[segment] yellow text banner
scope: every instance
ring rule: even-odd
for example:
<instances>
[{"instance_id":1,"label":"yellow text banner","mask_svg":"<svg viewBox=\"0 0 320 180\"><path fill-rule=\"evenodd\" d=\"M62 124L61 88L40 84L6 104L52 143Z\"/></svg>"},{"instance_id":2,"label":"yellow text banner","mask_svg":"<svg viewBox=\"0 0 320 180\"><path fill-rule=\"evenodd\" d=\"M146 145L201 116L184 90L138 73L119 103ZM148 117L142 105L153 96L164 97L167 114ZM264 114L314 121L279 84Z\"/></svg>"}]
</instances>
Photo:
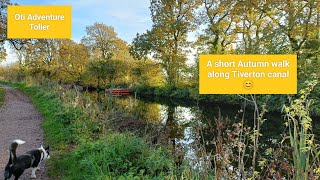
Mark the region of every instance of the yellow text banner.
<instances>
[{"instance_id":1,"label":"yellow text banner","mask_svg":"<svg viewBox=\"0 0 320 180\"><path fill-rule=\"evenodd\" d=\"M199 70L199 93L202 94L297 94L297 55L200 55Z\"/></svg>"},{"instance_id":2,"label":"yellow text banner","mask_svg":"<svg viewBox=\"0 0 320 180\"><path fill-rule=\"evenodd\" d=\"M72 19L72 6L8 6L8 17L7 36L9 39L16 38L22 38L20 39L29 38L71 38L71 33L72 27L71 23Z\"/></svg>"}]
</instances>

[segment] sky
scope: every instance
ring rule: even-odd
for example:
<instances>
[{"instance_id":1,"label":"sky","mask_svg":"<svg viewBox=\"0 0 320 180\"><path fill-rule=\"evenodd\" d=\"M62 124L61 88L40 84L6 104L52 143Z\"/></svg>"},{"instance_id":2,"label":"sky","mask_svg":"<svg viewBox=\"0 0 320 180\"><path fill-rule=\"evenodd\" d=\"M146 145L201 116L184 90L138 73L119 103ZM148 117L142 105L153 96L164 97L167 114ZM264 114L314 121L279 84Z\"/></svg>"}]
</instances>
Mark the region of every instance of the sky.
<instances>
[{"instance_id":1,"label":"sky","mask_svg":"<svg viewBox=\"0 0 320 180\"><path fill-rule=\"evenodd\" d=\"M144 33L148 29L150 29L152 24L149 7L150 5L150 0L11 0L12 3L17 3L20 5L72 5L72 39L77 42L80 42L81 38L86 35L85 30L86 26L92 25L96 22L103 23L109 26L113 26L115 30L119 37L130 44L137 33ZM5 64L8 64L14 62L16 58L11 51L7 48L8 55Z\"/></svg>"}]
</instances>

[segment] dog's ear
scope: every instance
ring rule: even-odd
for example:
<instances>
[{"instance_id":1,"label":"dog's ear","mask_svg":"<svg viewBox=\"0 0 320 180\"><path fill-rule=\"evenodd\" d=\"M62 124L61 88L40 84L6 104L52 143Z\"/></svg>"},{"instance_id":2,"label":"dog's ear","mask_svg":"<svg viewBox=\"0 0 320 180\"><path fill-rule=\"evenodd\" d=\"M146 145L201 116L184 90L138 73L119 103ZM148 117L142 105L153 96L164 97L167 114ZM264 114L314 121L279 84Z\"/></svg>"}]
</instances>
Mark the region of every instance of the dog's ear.
<instances>
[{"instance_id":1,"label":"dog's ear","mask_svg":"<svg viewBox=\"0 0 320 180\"><path fill-rule=\"evenodd\" d=\"M41 145L40 148L43 149L43 145Z\"/></svg>"},{"instance_id":2,"label":"dog's ear","mask_svg":"<svg viewBox=\"0 0 320 180\"><path fill-rule=\"evenodd\" d=\"M46 150L50 150L49 144L45 149Z\"/></svg>"}]
</instances>

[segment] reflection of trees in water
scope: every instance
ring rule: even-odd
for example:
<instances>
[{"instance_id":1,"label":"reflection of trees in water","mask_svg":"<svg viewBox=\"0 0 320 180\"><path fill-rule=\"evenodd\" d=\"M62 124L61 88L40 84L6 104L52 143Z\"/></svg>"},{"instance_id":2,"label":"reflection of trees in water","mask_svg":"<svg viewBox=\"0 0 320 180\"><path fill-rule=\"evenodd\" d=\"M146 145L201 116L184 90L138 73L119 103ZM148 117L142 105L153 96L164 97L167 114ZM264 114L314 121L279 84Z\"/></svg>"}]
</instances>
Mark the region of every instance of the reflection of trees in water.
<instances>
[{"instance_id":1,"label":"reflection of trees in water","mask_svg":"<svg viewBox=\"0 0 320 180\"><path fill-rule=\"evenodd\" d=\"M166 119L163 120L163 124L164 123L161 128L160 133L159 135L162 136L162 139L166 139L168 141L166 142L171 142L174 146L176 143L176 139L180 139L184 137L184 129L185 127L180 125L178 122L178 120L177 107L171 106L167 106L166 109Z\"/></svg>"},{"instance_id":2,"label":"reflection of trees in water","mask_svg":"<svg viewBox=\"0 0 320 180\"><path fill-rule=\"evenodd\" d=\"M161 117L160 108L161 108L159 104L155 103L148 103L141 101L136 100L132 97L128 97L126 98L118 98L116 99L114 109L130 114L133 118L141 120L147 123L152 123L150 124L158 125L162 122L161 121L160 115Z\"/></svg>"},{"instance_id":3,"label":"reflection of trees in water","mask_svg":"<svg viewBox=\"0 0 320 180\"><path fill-rule=\"evenodd\" d=\"M147 99L140 100L133 97L113 97L104 93L92 93L91 95L104 110L128 113L133 121L142 121L148 124L148 132L142 132L155 144L166 144L171 146L178 161L181 161L181 153L186 152L199 159L205 159L213 155L222 154L223 159L230 159L230 165L237 166L235 158L238 154L238 147L235 146L237 127L241 121L242 114L239 110L239 106L219 106L215 104L200 104L197 107L195 104L179 106L179 102L171 102L175 100L166 101L163 97L160 103L153 99ZM276 118L282 115L269 113L265 116L267 120L262 127L261 145L259 148L261 155L267 147L272 147L275 139L280 139L279 135L283 132L284 128L282 119ZM248 109L244 117L244 125L249 127L253 125L253 114ZM222 162L217 161L211 163L221 164ZM218 118L220 112L222 118ZM124 118L118 121L125 121ZM214 119L221 119L218 122ZM188 128L188 133L185 132ZM229 157L223 157L227 155ZM185 151L182 150L184 147Z\"/></svg>"},{"instance_id":4,"label":"reflection of trees in water","mask_svg":"<svg viewBox=\"0 0 320 180\"><path fill-rule=\"evenodd\" d=\"M253 114L251 111L247 111L244 115L244 124L241 123L242 112L238 112L238 114L232 113L222 113L224 117L219 117L219 112L212 109L210 111L203 109L200 114L202 115L206 114L202 119L203 124L204 124L198 132L201 138L200 142L207 155L211 160L212 167L214 167L218 176L222 176L222 174L229 174L228 177L236 176L235 171L228 170L238 168L243 175L244 169L250 168L252 159L251 157L252 149L250 137L252 134L253 118ZM269 148L274 148L279 145L282 139L281 134L285 131L284 121L275 117L282 117L278 114L274 114L270 113L265 116L266 120L262 127L261 135L258 151L260 159L266 157L265 151ZM243 127L244 133L242 137L240 131ZM227 117L233 117L232 119Z\"/></svg>"},{"instance_id":5,"label":"reflection of trees in water","mask_svg":"<svg viewBox=\"0 0 320 180\"><path fill-rule=\"evenodd\" d=\"M184 132L185 126L178 123L179 119L179 114L178 107L172 106L167 106L166 109L166 117L163 121L163 123L159 130L157 134L154 138L153 143L158 144L166 144L171 146L173 150L173 155L175 159L175 164L179 166L182 162L184 158L184 153L182 145L177 143L178 139L183 139L184 137Z\"/></svg>"},{"instance_id":6,"label":"reflection of trees in water","mask_svg":"<svg viewBox=\"0 0 320 180\"><path fill-rule=\"evenodd\" d=\"M219 115L219 109L221 112L221 116L225 119L229 119L228 122L224 119L224 125L226 130L231 130L235 124L240 123L243 114L236 109L224 109L216 107L217 108L200 108L200 112L198 113L199 119L206 126L203 126L203 134L204 134L202 138L204 138L203 142L209 142L212 137L217 136L214 134L212 134L210 129L216 129L216 124L215 119L217 119ZM281 117L281 114L277 113L270 113L265 115L266 120L262 127L261 134L262 132L261 141L263 143L270 144L271 139L279 139L281 134L285 129L284 123L283 119L277 117ZM244 126L253 127L253 112L247 110L244 116ZM213 146L207 145L209 150L213 148Z\"/></svg>"}]
</instances>

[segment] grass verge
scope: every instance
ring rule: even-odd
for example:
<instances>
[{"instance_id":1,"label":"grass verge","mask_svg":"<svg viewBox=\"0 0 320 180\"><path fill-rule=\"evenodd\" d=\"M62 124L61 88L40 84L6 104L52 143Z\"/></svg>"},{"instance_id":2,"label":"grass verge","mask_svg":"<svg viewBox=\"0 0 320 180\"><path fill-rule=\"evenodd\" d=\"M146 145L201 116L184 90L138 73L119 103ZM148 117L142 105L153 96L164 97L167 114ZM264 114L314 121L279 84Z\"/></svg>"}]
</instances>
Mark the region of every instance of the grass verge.
<instances>
[{"instance_id":1,"label":"grass verge","mask_svg":"<svg viewBox=\"0 0 320 180\"><path fill-rule=\"evenodd\" d=\"M109 131L98 136L99 137L93 138L87 133L91 131L87 124L92 124L92 122L84 123L86 121L90 121L83 110L71 105L66 104L61 98L58 91L53 88L46 88L35 86L31 86L21 83L9 83L8 85L12 86L24 92L31 97L33 103L41 113L44 118L43 128L45 133L45 141L53 148L52 157L48 162L48 166L50 179L151 179L183 179L187 177L194 179L200 179L200 172L193 170L186 164L183 169L175 167L174 159L171 150L161 147L154 147L145 142L145 140L132 134Z\"/></svg>"},{"instance_id":2,"label":"grass verge","mask_svg":"<svg viewBox=\"0 0 320 180\"><path fill-rule=\"evenodd\" d=\"M5 90L4 89L0 87L0 108L1 108L4 102L5 94Z\"/></svg>"}]
</instances>

